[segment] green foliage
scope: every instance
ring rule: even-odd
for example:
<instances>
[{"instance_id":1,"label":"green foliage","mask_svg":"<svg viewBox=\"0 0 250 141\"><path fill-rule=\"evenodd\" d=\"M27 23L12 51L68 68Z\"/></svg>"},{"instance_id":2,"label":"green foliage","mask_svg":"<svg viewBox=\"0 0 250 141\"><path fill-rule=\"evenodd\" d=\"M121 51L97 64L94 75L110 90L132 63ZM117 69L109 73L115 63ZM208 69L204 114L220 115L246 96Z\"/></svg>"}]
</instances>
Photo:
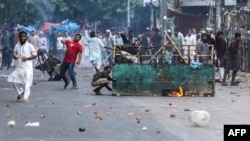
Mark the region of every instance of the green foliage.
<instances>
[{"instance_id":1,"label":"green foliage","mask_svg":"<svg viewBox=\"0 0 250 141\"><path fill-rule=\"evenodd\" d=\"M5 25L15 26L16 24L29 25L34 25L37 21L44 22L59 22L63 20L67 19L78 22L85 19L91 21L100 20L104 23L111 24L118 23L126 21L127 5L128 0L1 0L0 5L0 25L7 24ZM130 9L135 11L136 7L142 7L143 0L130 0Z\"/></svg>"}]
</instances>

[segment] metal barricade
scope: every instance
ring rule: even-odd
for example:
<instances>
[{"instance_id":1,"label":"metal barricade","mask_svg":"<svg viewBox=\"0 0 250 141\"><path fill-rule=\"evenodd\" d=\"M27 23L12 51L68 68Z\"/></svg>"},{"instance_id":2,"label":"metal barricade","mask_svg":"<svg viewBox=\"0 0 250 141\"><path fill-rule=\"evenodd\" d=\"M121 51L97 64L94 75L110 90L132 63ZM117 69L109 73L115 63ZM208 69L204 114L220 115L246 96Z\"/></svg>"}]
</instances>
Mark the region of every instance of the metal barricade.
<instances>
[{"instance_id":1,"label":"metal barricade","mask_svg":"<svg viewBox=\"0 0 250 141\"><path fill-rule=\"evenodd\" d=\"M122 95L136 95L153 96L157 95L162 96L215 96L215 81L214 77L215 73L215 69L213 64L214 56L214 51L213 46L209 46L209 54L202 54L198 50L196 54L192 54L192 49L190 46L186 46L187 49L185 53L181 54L172 54L169 56L174 58L174 56L183 59L187 59L187 61L180 62L176 63L170 63L166 61L167 50L167 46L154 47L158 49L153 52L151 47L138 47L132 47L136 48L137 52L133 54L128 52L129 53L125 53L124 49L117 47L113 50L114 60L112 76L117 81L113 83L113 92ZM200 58L207 58L207 63L203 63L198 61L190 61L193 57ZM195 50L199 46L195 46Z\"/></svg>"}]
</instances>

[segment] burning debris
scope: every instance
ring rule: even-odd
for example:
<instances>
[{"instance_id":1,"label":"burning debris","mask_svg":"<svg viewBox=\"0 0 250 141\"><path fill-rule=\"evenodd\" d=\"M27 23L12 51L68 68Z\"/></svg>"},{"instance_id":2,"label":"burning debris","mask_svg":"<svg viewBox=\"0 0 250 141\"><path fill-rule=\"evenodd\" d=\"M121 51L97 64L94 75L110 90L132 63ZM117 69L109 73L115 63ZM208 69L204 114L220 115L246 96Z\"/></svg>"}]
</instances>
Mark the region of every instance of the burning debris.
<instances>
[{"instance_id":1,"label":"burning debris","mask_svg":"<svg viewBox=\"0 0 250 141\"><path fill-rule=\"evenodd\" d=\"M167 94L167 96L174 97L180 97L184 96L184 90L180 85L177 90L174 90Z\"/></svg>"}]
</instances>

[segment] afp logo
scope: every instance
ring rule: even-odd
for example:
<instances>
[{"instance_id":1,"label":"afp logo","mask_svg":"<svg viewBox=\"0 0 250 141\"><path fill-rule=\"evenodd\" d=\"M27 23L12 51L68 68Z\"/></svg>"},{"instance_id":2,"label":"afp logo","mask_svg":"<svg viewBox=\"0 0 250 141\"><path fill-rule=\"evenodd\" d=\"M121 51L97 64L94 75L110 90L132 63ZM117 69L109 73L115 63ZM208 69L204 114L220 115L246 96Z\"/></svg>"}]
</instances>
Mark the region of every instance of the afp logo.
<instances>
[{"instance_id":1,"label":"afp logo","mask_svg":"<svg viewBox=\"0 0 250 141\"><path fill-rule=\"evenodd\" d=\"M231 141L233 138L233 140L242 141L249 141L250 135L250 125L224 125L224 141L229 141L229 140Z\"/></svg>"}]
</instances>

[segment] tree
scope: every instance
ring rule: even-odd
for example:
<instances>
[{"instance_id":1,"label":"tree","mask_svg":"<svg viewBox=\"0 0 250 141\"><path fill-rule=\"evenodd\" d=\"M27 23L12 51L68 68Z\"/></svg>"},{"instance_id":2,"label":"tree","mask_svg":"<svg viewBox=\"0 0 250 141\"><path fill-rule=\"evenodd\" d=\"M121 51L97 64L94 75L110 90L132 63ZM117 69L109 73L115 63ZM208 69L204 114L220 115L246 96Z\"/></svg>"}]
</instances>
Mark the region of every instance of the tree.
<instances>
[{"instance_id":1,"label":"tree","mask_svg":"<svg viewBox=\"0 0 250 141\"><path fill-rule=\"evenodd\" d=\"M0 23L4 24L7 26L14 26L17 24L27 25L28 24L33 24L37 22L38 21L43 21L49 19L48 13L50 13L50 10L42 3L45 1L35 0L25 0L20 2L20 0L3 0L1 4L0 5Z\"/></svg>"},{"instance_id":2,"label":"tree","mask_svg":"<svg viewBox=\"0 0 250 141\"><path fill-rule=\"evenodd\" d=\"M23 1L17 0L1 0L0 5L0 25L2 24L10 26L15 26L16 24L27 25L33 25L38 23L49 22L60 22L68 18L71 21L79 22L83 20L94 21L99 21L106 27L110 27L114 25L122 25L126 22L127 4L127 0L21 0ZM131 0L131 10L136 11L135 8L142 7L142 0Z\"/></svg>"}]
</instances>

